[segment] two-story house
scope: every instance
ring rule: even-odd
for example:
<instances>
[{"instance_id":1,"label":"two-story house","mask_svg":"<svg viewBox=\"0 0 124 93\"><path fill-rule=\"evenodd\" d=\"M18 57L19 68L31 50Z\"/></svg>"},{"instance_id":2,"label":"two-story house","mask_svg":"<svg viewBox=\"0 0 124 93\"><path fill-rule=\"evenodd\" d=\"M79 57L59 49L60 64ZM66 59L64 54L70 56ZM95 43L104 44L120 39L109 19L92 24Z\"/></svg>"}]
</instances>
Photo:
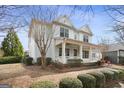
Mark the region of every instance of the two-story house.
<instances>
[{"instance_id":1,"label":"two-story house","mask_svg":"<svg viewBox=\"0 0 124 93\"><path fill-rule=\"evenodd\" d=\"M99 46L91 43L92 42L92 38L93 34L88 26L89 25L83 26L79 29L76 29L73 25L70 20L67 16L62 16L54 20L49 24L53 25L51 27L52 30L54 30L54 34L52 42L50 46L46 55L48 56L46 57L50 57L54 60L57 60L65 64L67 63L68 59L82 59L84 63L85 62L95 62L101 59L102 55ZM32 36L31 35L31 29L29 32L29 55L34 58L34 62L36 62L37 58L40 57L40 54L36 44L35 43Z\"/></svg>"}]
</instances>

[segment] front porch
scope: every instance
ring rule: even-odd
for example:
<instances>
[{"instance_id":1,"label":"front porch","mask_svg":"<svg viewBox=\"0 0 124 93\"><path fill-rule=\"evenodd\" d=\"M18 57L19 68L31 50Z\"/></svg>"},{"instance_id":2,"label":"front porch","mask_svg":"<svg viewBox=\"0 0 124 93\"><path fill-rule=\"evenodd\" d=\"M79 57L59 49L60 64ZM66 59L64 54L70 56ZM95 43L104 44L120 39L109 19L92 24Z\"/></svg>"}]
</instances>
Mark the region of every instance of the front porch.
<instances>
[{"instance_id":1,"label":"front porch","mask_svg":"<svg viewBox=\"0 0 124 93\"><path fill-rule=\"evenodd\" d=\"M59 40L59 44L57 41L55 48L55 56L56 60L65 64L68 62L68 59L82 59L83 61L83 63L91 62L95 62L99 60L100 58L101 60L101 56L102 56L100 52L99 48L93 45L91 45L88 43L84 44L86 43L73 41L67 39L63 39L62 41L61 39L61 43Z\"/></svg>"}]
</instances>

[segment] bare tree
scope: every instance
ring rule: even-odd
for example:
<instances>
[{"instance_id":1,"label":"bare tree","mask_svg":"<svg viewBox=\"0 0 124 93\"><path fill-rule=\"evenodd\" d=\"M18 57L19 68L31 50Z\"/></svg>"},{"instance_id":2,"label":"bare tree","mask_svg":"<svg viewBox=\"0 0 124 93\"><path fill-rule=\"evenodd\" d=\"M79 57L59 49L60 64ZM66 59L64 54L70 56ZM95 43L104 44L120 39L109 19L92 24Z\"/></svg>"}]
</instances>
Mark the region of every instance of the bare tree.
<instances>
[{"instance_id":1,"label":"bare tree","mask_svg":"<svg viewBox=\"0 0 124 93\"><path fill-rule=\"evenodd\" d=\"M31 12L32 14L31 13L32 17L32 21L30 27L30 31L29 35L31 33L34 40L39 50L41 57L41 65L43 69L45 68L46 64L46 54L51 44L52 39L53 41L54 29L53 31L51 21L57 16L58 8L57 6L53 7L49 8L51 7L43 7L40 6L36 7L37 9L36 11L34 6L33 9L35 9Z\"/></svg>"},{"instance_id":2,"label":"bare tree","mask_svg":"<svg viewBox=\"0 0 124 93\"><path fill-rule=\"evenodd\" d=\"M117 35L118 36L114 38L120 43L124 43L124 6L120 5L116 6L108 6L104 7L106 12L112 19L112 30L111 31L116 33Z\"/></svg>"},{"instance_id":3,"label":"bare tree","mask_svg":"<svg viewBox=\"0 0 124 93\"><path fill-rule=\"evenodd\" d=\"M120 43L124 44L124 24L122 23L118 23L119 24L115 24L113 27L112 31L115 32L116 32L117 36L116 38L115 36L116 41L118 41Z\"/></svg>"},{"instance_id":4,"label":"bare tree","mask_svg":"<svg viewBox=\"0 0 124 93\"><path fill-rule=\"evenodd\" d=\"M97 38L98 45L99 45L101 50L102 56L103 59L105 56L105 51L106 53L108 49L111 43L112 43L110 39L105 37L100 37L102 38Z\"/></svg>"},{"instance_id":5,"label":"bare tree","mask_svg":"<svg viewBox=\"0 0 124 93\"><path fill-rule=\"evenodd\" d=\"M24 22L20 22L22 21L22 16L23 18L24 11L21 11L27 6L23 6L9 5L0 5L0 32L4 32L8 31L9 28L14 27L16 30L16 28L20 28L25 26L26 25L22 23Z\"/></svg>"}]
</instances>

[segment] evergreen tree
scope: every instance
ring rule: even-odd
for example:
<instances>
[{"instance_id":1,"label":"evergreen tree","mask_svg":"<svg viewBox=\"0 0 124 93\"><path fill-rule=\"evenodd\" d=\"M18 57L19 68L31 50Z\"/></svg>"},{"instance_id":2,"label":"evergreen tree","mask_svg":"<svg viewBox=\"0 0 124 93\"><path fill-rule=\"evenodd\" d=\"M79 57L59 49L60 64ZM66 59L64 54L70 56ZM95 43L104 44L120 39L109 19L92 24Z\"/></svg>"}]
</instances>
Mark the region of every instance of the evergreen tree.
<instances>
[{"instance_id":1,"label":"evergreen tree","mask_svg":"<svg viewBox=\"0 0 124 93\"><path fill-rule=\"evenodd\" d=\"M23 56L24 54L23 47L20 41L19 40L19 39L16 33L13 28L11 28L7 35L4 39L2 43L2 48L0 48L4 51L4 55L7 56Z\"/></svg>"}]
</instances>

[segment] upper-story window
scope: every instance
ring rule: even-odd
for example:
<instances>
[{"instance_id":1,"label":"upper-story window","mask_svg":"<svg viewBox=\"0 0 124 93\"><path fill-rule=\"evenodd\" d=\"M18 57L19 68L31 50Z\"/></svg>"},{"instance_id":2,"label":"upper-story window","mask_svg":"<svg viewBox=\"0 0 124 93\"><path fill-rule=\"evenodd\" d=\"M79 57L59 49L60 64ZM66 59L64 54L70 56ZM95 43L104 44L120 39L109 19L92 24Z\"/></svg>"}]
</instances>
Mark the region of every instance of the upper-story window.
<instances>
[{"instance_id":1,"label":"upper-story window","mask_svg":"<svg viewBox=\"0 0 124 93\"><path fill-rule=\"evenodd\" d=\"M75 33L74 37L76 41L77 38L77 35Z\"/></svg>"},{"instance_id":2,"label":"upper-story window","mask_svg":"<svg viewBox=\"0 0 124 93\"><path fill-rule=\"evenodd\" d=\"M60 37L67 37L68 39L69 35L69 30L65 28L61 27L60 30Z\"/></svg>"},{"instance_id":3,"label":"upper-story window","mask_svg":"<svg viewBox=\"0 0 124 93\"><path fill-rule=\"evenodd\" d=\"M85 42L89 42L88 36L86 35L83 36L83 41Z\"/></svg>"}]
</instances>

